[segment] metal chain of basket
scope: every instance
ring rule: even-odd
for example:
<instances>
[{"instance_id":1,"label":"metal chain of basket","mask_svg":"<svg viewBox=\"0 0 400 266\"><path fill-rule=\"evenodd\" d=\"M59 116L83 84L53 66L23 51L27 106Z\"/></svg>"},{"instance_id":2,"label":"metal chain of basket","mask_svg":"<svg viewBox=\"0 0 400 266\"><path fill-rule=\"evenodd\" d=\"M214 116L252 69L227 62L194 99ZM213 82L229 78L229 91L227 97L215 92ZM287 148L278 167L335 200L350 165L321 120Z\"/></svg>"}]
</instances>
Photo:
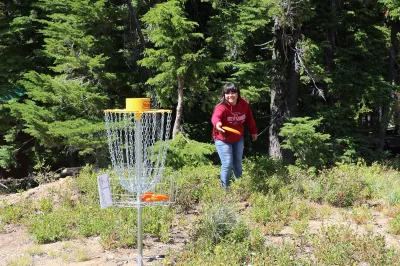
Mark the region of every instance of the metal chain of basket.
<instances>
[{"instance_id":1,"label":"metal chain of basket","mask_svg":"<svg viewBox=\"0 0 400 266\"><path fill-rule=\"evenodd\" d=\"M140 113L140 119L137 119L137 113L125 112L105 112L105 118L111 161L116 177L123 188L128 192L137 194L146 191L152 191L162 178L162 173L165 163L171 124L171 112L148 112Z\"/></svg>"}]
</instances>

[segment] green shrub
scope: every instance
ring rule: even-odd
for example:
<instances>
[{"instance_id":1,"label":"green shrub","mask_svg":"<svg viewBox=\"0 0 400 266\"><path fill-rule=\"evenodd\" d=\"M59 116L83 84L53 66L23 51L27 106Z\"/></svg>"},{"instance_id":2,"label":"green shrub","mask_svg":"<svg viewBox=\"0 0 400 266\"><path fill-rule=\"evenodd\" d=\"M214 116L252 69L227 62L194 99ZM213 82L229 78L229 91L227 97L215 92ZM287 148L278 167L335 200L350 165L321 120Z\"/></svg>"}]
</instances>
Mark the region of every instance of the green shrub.
<instances>
[{"instance_id":1,"label":"green shrub","mask_svg":"<svg viewBox=\"0 0 400 266\"><path fill-rule=\"evenodd\" d=\"M176 179L178 188L177 199L177 205L185 212L195 207L195 203L199 203L200 201L211 202L218 198L223 196L223 191L220 186L219 171L219 166L204 166L194 167L188 166L190 167L183 167L178 171L174 172L174 176Z\"/></svg>"},{"instance_id":2,"label":"green shrub","mask_svg":"<svg viewBox=\"0 0 400 266\"><path fill-rule=\"evenodd\" d=\"M390 223L389 232L396 235L400 235L400 215L395 217L390 221Z\"/></svg>"},{"instance_id":3,"label":"green shrub","mask_svg":"<svg viewBox=\"0 0 400 266\"><path fill-rule=\"evenodd\" d=\"M332 152L331 156L333 162L338 162L348 164L353 164L358 162L362 158L368 161L369 164L375 161L380 161L383 159L388 157L388 152L384 151L379 151L374 149L374 145L370 145L376 141L372 135L368 136L364 134L359 134L357 133L350 136L343 136L333 139L332 140Z\"/></svg>"},{"instance_id":4,"label":"green shrub","mask_svg":"<svg viewBox=\"0 0 400 266\"><path fill-rule=\"evenodd\" d=\"M291 202L292 202L290 210L290 216L292 220L312 219L316 217L316 210L314 206L307 200L298 199L294 198Z\"/></svg>"},{"instance_id":5,"label":"green shrub","mask_svg":"<svg viewBox=\"0 0 400 266\"><path fill-rule=\"evenodd\" d=\"M245 241L249 236L250 235L250 231L248 225L242 220L238 220L234 226L233 227L231 231L225 238L225 239L231 243L241 243Z\"/></svg>"},{"instance_id":6,"label":"green shrub","mask_svg":"<svg viewBox=\"0 0 400 266\"><path fill-rule=\"evenodd\" d=\"M105 248L130 247L136 247L137 225L137 210L132 208L116 208L112 207L100 211L98 214L99 215L104 217L102 218L95 219L101 222L98 224L91 224L95 227L92 227L100 229L101 244ZM107 222L101 221L103 220L107 220Z\"/></svg>"},{"instance_id":7,"label":"green shrub","mask_svg":"<svg viewBox=\"0 0 400 266\"><path fill-rule=\"evenodd\" d=\"M314 255L319 265L357 265L360 263L368 263L368 265L396 265L399 261L399 257L394 253L392 249L386 247L386 242L384 237L371 234L359 235L355 233L353 229L348 226L331 226L329 227L323 227L320 233L316 234L312 242L315 248Z\"/></svg>"},{"instance_id":8,"label":"green shrub","mask_svg":"<svg viewBox=\"0 0 400 266\"><path fill-rule=\"evenodd\" d=\"M29 217L34 211L34 205L32 201L28 200L24 201L22 201L18 203L9 205L6 203L1 207L0 208L0 224L18 224L23 223L25 219Z\"/></svg>"},{"instance_id":9,"label":"green shrub","mask_svg":"<svg viewBox=\"0 0 400 266\"><path fill-rule=\"evenodd\" d=\"M114 221L113 216L115 216L115 210L111 209L100 210L100 208L95 208L92 206L86 208L83 206L79 209L79 213L77 215L77 234L87 237L99 235L108 230L114 227Z\"/></svg>"},{"instance_id":10,"label":"green shrub","mask_svg":"<svg viewBox=\"0 0 400 266\"><path fill-rule=\"evenodd\" d=\"M251 249L250 239L240 243L231 243L227 241L222 242L216 246L212 253L193 247L190 248L178 256L176 263L177 266L203 266L226 265L247 265L260 266L271 265L284 266L307 265L313 265L311 259L307 258L302 258L297 255L297 248L294 244L284 243L279 246L270 245L264 246L258 250Z\"/></svg>"},{"instance_id":11,"label":"green shrub","mask_svg":"<svg viewBox=\"0 0 400 266\"><path fill-rule=\"evenodd\" d=\"M71 184L71 188L75 191L82 197L79 198L87 204L92 205L98 205L100 201L99 198L98 191L97 176L104 172L95 172L90 165L86 165L81 171L79 175L75 177L73 182Z\"/></svg>"},{"instance_id":12,"label":"green shrub","mask_svg":"<svg viewBox=\"0 0 400 266\"><path fill-rule=\"evenodd\" d=\"M383 198L390 204L388 205L395 205L400 203L400 188L394 184L393 185L393 189L389 191L388 190L388 194Z\"/></svg>"},{"instance_id":13,"label":"green shrub","mask_svg":"<svg viewBox=\"0 0 400 266\"><path fill-rule=\"evenodd\" d=\"M74 219L74 215L69 211L60 209L59 211L39 215L33 219L31 224L29 226L29 230L33 237L36 243L42 244L55 242L61 240L69 239L72 235L71 229Z\"/></svg>"},{"instance_id":14,"label":"green shrub","mask_svg":"<svg viewBox=\"0 0 400 266\"><path fill-rule=\"evenodd\" d=\"M170 239L170 229L172 225L175 212L172 208L160 206L155 206L153 207L148 207L144 208L143 213L143 222L144 232L150 234L154 237L159 238L162 242L167 243Z\"/></svg>"},{"instance_id":15,"label":"green shrub","mask_svg":"<svg viewBox=\"0 0 400 266\"><path fill-rule=\"evenodd\" d=\"M321 171L319 175L314 179L307 180L308 184L303 187L306 189L305 193L308 197L318 202L324 201L339 207L345 207L352 206L357 201L366 199L371 196L369 184L367 182L357 166L341 165L332 169Z\"/></svg>"},{"instance_id":16,"label":"green shrub","mask_svg":"<svg viewBox=\"0 0 400 266\"><path fill-rule=\"evenodd\" d=\"M398 155L395 156L397 157L388 160L386 163L388 167L390 167L392 169L396 170L400 170L400 156Z\"/></svg>"},{"instance_id":17,"label":"green shrub","mask_svg":"<svg viewBox=\"0 0 400 266\"><path fill-rule=\"evenodd\" d=\"M374 218L371 212L371 209L365 206L359 206L361 207L357 207L353 208L352 213L351 211L351 216L353 220L356 224L363 224L365 225Z\"/></svg>"},{"instance_id":18,"label":"green shrub","mask_svg":"<svg viewBox=\"0 0 400 266\"><path fill-rule=\"evenodd\" d=\"M291 212L292 205L292 201L290 198L284 199L279 199L276 195L272 194L264 195L260 193L254 193L249 200L253 205L250 216L255 221L264 225L269 223L278 221L282 221L282 227L289 220L289 216Z\"/></svg>"},{"instance_id":19,"label":"green shrub","mask_svg":"<svg viewBox=\"0 0 400 266\"><path fill-rule=\"evenodd\" d=\"M309 117L294 117L289 120L289 122L284 123L284 125L281 129L280 135L284 137L282 147L292 151L296 157L296 165L306 168L311 167L319 168L327 164L328 160L327 154L329 154L329 145L328 140L330 139L330 135L317 132L316 129L319 125L322 119L322 118L313 120Z\"/></svg>"},{"instance_id":20,"label":"green shrub","mask_svg":"<svg viewBox=\"0 0 400 266\"><path fill-rule=\"evenodd\" d=\"M166 165L174 169L178 169L187 166L196 166L211 165L212 163L208 156L216 152L214 145L207 143L203 143L192 140L188 138L181 134L178 134L173 140L169 141L167 154Z\"/></svg>"},{"instance_id":21,"label":"green shrub","mask_svg":"<svg viewBox=\"0 0 400 266\"><path fill-rule=\"evenodd\" d=\"M44 213L48 213L52 212L54 206L53 205L53 198L51 197L44 197L38 200L39 210L43 212Z\"/></svg>"},{"instance_id":22,"label":"green shrub","mask_svg":"<svg viewBox=\"0 0 400 266\"><path fill-rule=\"evenodd\" d=\"M289 177L285 168L282 161L277 160L269 157L263 156L257 156L255 157L248 158L244 161L243 166L244 173L243 175L247 181L247 176L249 177L247 186L249 186L250 191L257 191L265 193L272 193L276 194L282 187L286 186L289 182Z\"/></svg>"}]
</instances>

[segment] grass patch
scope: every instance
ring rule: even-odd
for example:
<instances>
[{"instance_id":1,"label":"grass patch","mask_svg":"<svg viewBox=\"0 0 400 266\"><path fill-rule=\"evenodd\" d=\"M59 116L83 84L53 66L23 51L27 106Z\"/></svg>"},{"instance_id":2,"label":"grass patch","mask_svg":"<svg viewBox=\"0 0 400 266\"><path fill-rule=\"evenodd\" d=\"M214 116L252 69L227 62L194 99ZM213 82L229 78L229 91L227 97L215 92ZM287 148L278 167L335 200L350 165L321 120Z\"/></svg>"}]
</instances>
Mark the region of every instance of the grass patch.
<instances>
[{"instance_id":1,"label":"grass patch","mask_svg":"<svg viewBox=\"0 0 400 266\"><path fill-rule=\"evenodd\" d=\"M347 221L367 228L373 219L369 201L376 202L390 219L389 234L400 235L400 207L396 188L391 184L398 184L400 176L396 171L382 165L340 165L318 172L292 167L286 168L277 161L260 157L245 160L243 177L233 183L228 192L220 188L219 166L206 165L184 166L177 170L166 168L167 172L175 177L179 188L176 205L169 207L147 207L143 209L143 232L165 243L171 242L171 229L176 218L196 210L199 214L191 232L189 242L185 251L171 255L177 265L346 265L365 263L372 265L399 265L399 250L387 248L384 237L373 235L372 225L369 234L362 235L354 233L346 226L325 226L317 233L311 233L310 227L315 221L328 219L336 212L342 213ZM120 247L137 248L137 212L135 208L113 208L101 209L97 192L97 174L87 166L80 175L70 180L63 189L53 189L49 196L41 198L35 202L24 200L14 204L3 204L0 208L0 228L10 224L26 225L37 244L96 236L100 236L100 243L106 250ZM74 248L68 241L60 252L49 252L48 255L75 262L89 260L86 250ZM29 255L15 259L15 265L30 265L33 256L43 254L39 245L26 251ZM281 236L284 226L289 226L293 231L286 240ZM190 220L180 219L177 226L187 226ZM270 239L285 240L276 243Z\"/></svg>"},{"instance_id":2,"label":"grass patch","mask_svg":"<svg viewBox=\"0 0 400 266\"><path fill-rule=\"evenodd\" d=\"M17 258L9 260L7 260L7 265L12 266L28 266L32 265L32 258L28 255L24 255Z\"/></svg>"},{"instance_id":3,"label":"grass patch","mask_svg":"<svg viewBox=\"0 0 400 266\"><path fill-rule=\"evenodd\" d=\"M360 263L367 263L370 265L398 265L400 258L398 252L390 248L386 248L385 238L382 236L377 236L370 234L359 235L354 233L352 229L348 226L331 226L322 228L320 234L316 235L312 242L315 248L314 255L316 258L317 262L323 265L356 265Z\"/></svg>"}]
</instances>

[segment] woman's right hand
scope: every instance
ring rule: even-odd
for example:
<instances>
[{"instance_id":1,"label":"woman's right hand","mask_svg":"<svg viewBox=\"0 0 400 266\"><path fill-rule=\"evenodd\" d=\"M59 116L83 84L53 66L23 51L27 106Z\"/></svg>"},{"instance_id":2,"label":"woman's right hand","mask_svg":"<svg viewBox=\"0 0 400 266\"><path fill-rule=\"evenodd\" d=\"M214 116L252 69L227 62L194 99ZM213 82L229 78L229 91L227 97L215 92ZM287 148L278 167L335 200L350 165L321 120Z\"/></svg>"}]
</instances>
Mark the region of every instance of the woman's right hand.
<instances>
[{"instance_id":1,"label":"woman's right hand","mask_svg":"<svg viewBox=\"0 0 400 266\"><path fill-rule=\"evenodd\" d=\"M215 127L216 127L217 130L223 133L225 133L225 131L226 130L222 129L222 122L217 122Z\"/></svg>"}]
</instances>

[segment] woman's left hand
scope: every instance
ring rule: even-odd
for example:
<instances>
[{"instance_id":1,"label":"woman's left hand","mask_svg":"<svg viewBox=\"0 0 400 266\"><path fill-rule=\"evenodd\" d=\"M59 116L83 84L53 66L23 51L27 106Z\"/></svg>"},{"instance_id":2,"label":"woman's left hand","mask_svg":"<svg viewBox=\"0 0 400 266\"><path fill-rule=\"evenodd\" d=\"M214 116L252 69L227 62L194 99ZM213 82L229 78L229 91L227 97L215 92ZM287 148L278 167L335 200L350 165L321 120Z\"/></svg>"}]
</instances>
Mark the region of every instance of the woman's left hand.
<instances>
[{"instance_id":1,"label":"woman's left hand","mask_svg":"<svg viewBox=\"0 0 400 266\"><path fill-rule=\"evenodd\" d=\"M255 141L257 140L257 134L252 134L251 137L252 135L252 140Z\"/></svg>"}]
</instances>

